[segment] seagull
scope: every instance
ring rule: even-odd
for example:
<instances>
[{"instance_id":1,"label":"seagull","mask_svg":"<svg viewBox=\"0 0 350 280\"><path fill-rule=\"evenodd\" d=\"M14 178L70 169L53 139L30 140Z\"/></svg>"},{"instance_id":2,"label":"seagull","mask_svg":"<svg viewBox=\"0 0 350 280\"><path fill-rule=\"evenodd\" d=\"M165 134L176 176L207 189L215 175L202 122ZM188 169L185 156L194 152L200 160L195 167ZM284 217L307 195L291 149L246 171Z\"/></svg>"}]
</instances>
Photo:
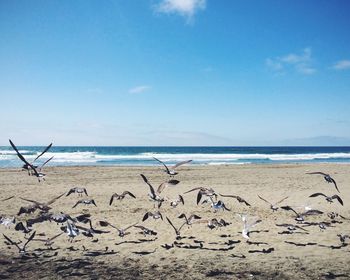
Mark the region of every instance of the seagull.
<instances>
[{"instance_id":1,"label":"seagull","mask_svg":"<svg viewBox=\"0 0 350 280\"><path fill-rule=\"evenodd\" d=\"M123 200L127 194L128 195L132 197L132 198L136 198L135 195L128 191L124 191L123 193L119 195L120 194L114 193L111 197L109 205L112 205L114 198L118 200Z\"/></svg>"},{"instance_id":2,"label":"seagull","mask_svg":"<svg viewBox=\"0 0 350 280\"><path fill-rule=\"evenodd\" d=\"M243 203L247 206L251 206L248 202L239 196L235 195L228 195L218 194L223 197L228 197L235 198L239 203Z\"/></svg>"},{"instance_id":3,"label":"seagull","mask_svg":"<svg viewBox=\"0 0 350 280\"><path fill-rule=\"evenodd\" d=\"M37 232L33 232L33 233L24 244L22 248L17 245L22 242L17 242L17 243L12 241L11 239L4 234L3 235L6 240L11 244L8 245L13 245L17 247L19 251L19 252L21 255L26 253L26 247L30 241L32 241L36 233Z\"/></svg>"},{"instance_id":4,"label":"seagull","mask_svg":"<svg viewBox=\"0 0 350 280\"><path fill-rule=\"evenodd\" d=\"M68 196L73 193L77 193L79 197L80 196L84 196L83 195L84 192L87 197L88 195L86 188L82 187L74 187L72 188L68 191L68 192L66 196Z\"/></svg>"},{"instance_id":5,"label":"seagull","mask_svg":"<svg viewBox=\"0 0 350 280\"><path fill-rule=\"evenodd\" d=\"M78 221L77 220L72 218L71 216L62 212L61 212L57 214L52 214L50 217L50 221L52 220L58 224L62 224L66 222L68 220L69 220L74 223Z\"/></svg>"},{"instance_id":6,"label":"seagull","mask_svg":"<svg viewBox=\"0 0 350 280\"><path fill-rule=\"evenodd\" d=\"M195 220L200 220L201 218L200 216L193 214L191 215L187 218L186 214L183 213L181 214L177 217L181 219L184 218L185 220L184 224L179 228L181 229L186 223L189 227L190 226L194 223L195 223Z\"/></svg>"},{"instance_id":7,"label":"seagull","mask_svg":"<svg viewBox=\"0 0 350 280\"><path fill-rule=\"evenodd\" d=\"M22 200L34 203L34 207L37 209L39 209L44 212L47 212L52 209L49 205L53 204L56 200L63 196L66 193L63 193L58 196L52 199L46 203L37 202L37 201L24 198L19 197L21 198Z\"/></svg>"},{"instance_id":8,"label":"seagull","mask_svg":"<svg viewBox=\"0 0 350 280\"><path fill-rule=\"evenodd\" d=\"M175 171L176 168L182 165L192 162L192 160L190 160L182 161L169 168L168 167L165 163L154 157L153 158L162 164L165 168L164 172L165 172L169 175L173 177L174 176L178 174L179 173Z\"/></svg>"},{"instance_id":9,"label":"seagull","mask_svg":"<svg viewBox=\"0 0 350 280\"><path fill-rule=\"evenodd\" d=\"M74 208L79 204L83 204L88 205L92 204L97 207L96 203L95 203L94 199L81 199L83 200L79 200L72 208Z\"/></svg>"},{"instance_id":10,"label":"seagull","mask_svg":"<svg viewBox=\"0 0 350 280\"><path fill-rule=\"evenodd\" d=\"M29 171L34 168L38 168L38 166L36 166L35 167L34 162L38 159L50 149L52 145L52 143L45 148L42 153L39 154L30 164L24 159L23 155L20 154L17 148L10 139L9 141L10 143L13 148L16 152L18 157L24 162L24 165L22 167L23 170L27 170L28 171L28 175L32 175L31 174Z\"/></svg>"},{"instance_id":11,"label":"seagull","mask_svg":"<svg viewBox=\"0 0 350 280\"><path fill-rule=\"evenodd\" d=\"M305 212L301 213L297 213L292 207L288 206L283 206L280 208L287 211L291 211L295 213L296 215L295 220L299 222L300 222L304 221L304 217L310 215L318 215L323 214L323 212L318 210L309 210Z\"/></svg>"},{"instance_id":12,"label":"seagull","mask_svg":"<svg viewBox=\"0 0 350 280\"><path fill-rule=\"evenodd\" d=\"M223 209L221 210L225 211L223 210L232 211L226 207L223 201L219 200L216 202L215 203L212 197L209 197L211 201L211 206L214 210L215 213L218 210Z\"/></svg>"},{"instance_id":13,"label":"seagull","mask_svg":"<svg viewBox=\"0 0 350 280\"><path fill-rule=\"evenodd\" d=\"M160 194L164 189L167 185L176 185L181 181L175 180L169 180L164 182L160 184L156 192L153 187L149 182L147 178L142 174L140 174L140 175L144 181L149 187L150 189L150 193L147 195L151 198L150 199L158 203L158 208L160 208L160 207L164 201L164 198L161 197Z\"/></svg>"},{"instance_id":14,"label":"seagull","mask_svg":"<svg viewBox=\"0 0 350 280\"><path fill-rule=\"evenodd\" d=\"M118 232L118 236L122 237L122 238L126 235L130 234L130 232L127 232L128 229L137 225L137 223L131 225L124 228L120 228L120 229L110 224L109 222L105 221L99 221L100 225L106 227L106 226L110 226L117 230Z\"/></svg>"},{"instance_id":15,"label":"seagull","mask_svg":"<svg viewBox=\"0 0 350 280\"><path fill-rule=\"evenodd\" d=\"M10 226L15 224L16 222L16 221L15 217L10 218L6 217L0 217L0 224L5 226L6 228L10 228Z\"/></svg>"},{"instance_id":16,"label":"seagull","mask_svg":"<svg viewBox=\"0 0 350 280\"><path fill-rule=\"evenodd\" d=\"M329 203L333 203L333 199L337 199L340 204L343 205L343 202L341 198L337 195L336 194L332 196L328 196L322 193L315 193L309 196L310 197L324 196Z\"/></svg>"},{"instance_id":17,"label":"seagull","mask_svg":"<svg viewBox=\"0 0 350 280\"><path fill-rule=\"evenodd\" d=\"M176 236L180 236L180 232L181 228L187 223L185 223L180 226L181 227L177 229L173 224L167 216L166 218L168 222L172 227L174 230L176 234Z\"/></svg>"},{"instance_id":18,"label":"seagull","mask_svg":"<svg viewBox=\"0 0 350 280\"><path fill-rule=\"evenodd\" d=\"M250 229L255 226L263 220L259 219L258 219L252 222L248 223L248 218L246 214L238 214L241 218L243 222L242 236L247 239L251 238L249 237Z\"/></svg>"},{"instance_id":19,"label":"seagull","mask_svg":"<svg viewBox=\"0 0 350 280\"><path fill-rule=\"evenodd\" d=\"M143 221L147 220L150 217L154 218L152 219L157 219L161 218L159 219L163 220L163 218L162 214L158 211L154 212L147 212L144 216L142 220Z\"/></svg>"},{"instance_id":20,"label":"seagull","mask_svg":"<svg viewBox=\"0 0 350 280\"><path fill-rule=\"evenodd\" d=\"M231 223L228 223L224 220L222 219L218 220L215 218L211 219L203 219L194 221L193 223L207 223L208 228L212 229L216 228L217 229L221 227L224 227L230 224Z\"/></svg>"},{"instance_id":21,"label":"seagull","mask_svg":"<svg viewBox=\"0 0 350 280\"><path fill-rule=\"evenodd\" d=\"M277 202L273 204L262 197L258 195L259 198L269 204L270 204L270 207L272 211L277 211L279 207L275 206L279 204L288 198L288 197L289 196L285 197Z\"/></svg>"},{"instance_id":22,"label":"seagull","mask_svg":"<svg viewBox=\"0 0 350 280\"><path fill-rule=\"evenodd\" d=\"M179 196L175 199L170 201L170 206L173 206L171 207L175 208L179 205L178 204L182 203L184 206L184 200L182 195L177 195Z\"/></svg>"},{"instance_id":23,"label":"seagull","mask_svg":"<svg viewBox=\"0 0 350 280\"><path fill-rule=\"evenodd\" d=\"M57 238L63 234L65 232L62 232L50 238L44 239L37 238L39 239L37 239L35 238L31 240L34 241L43 242L45 246L49 249L52 249L52 244L53 246L54 242L53 240Z\"/></svg>"},{"instance_id":24,"label":"seagull","mask_svg":"<svg viewBox=\"0 0 350 280\"><path fill-rule=\"evenodd\" d=\"M215 191L211 188L200 187L196 187L184 193L185 194L196 190L200 190L199 191L197 195L197 205L198 205L203 195L211 198L214 197L217 199L217 195Z\"/></svg>"},{"instance_id":25,"label":"seagull","mask_svg":"<svg viewBox=\"0 0 350 280\"><path fill-rule=\"evenodd\" d=\"M65 227L60 228L63 229L67 234L69 238L68 237L68 241L73 242L73 239L77 236L78 236L80 232L79 233L79 228L78 230L74 223L71 223L68 219L67 221L67 226Z\"/></svg>"},{"instance_id":26,"label":"seagull","mask_svg":"<svg viewBox=\"0 0 350 280\"><path fill-rule=\"evenodd\" d=\"M142 232L142 233L144 236L149 235L157 235L157 232L154 231L141 225L136 225L133 227L138 228L143 231Z\"/></svg>"},{"instance_id":27,"label":"seagull","mask_svg":"<svg viewBox=\"0 0 350 280\"><path fill-rule=\"evenodd\" d=\"M338 236L340 240L343 245L346 244L347 244L346 241L346 239L350 239L350 236L348 235L337 234L337 236Z\"/></svg>"},{"instance_id":28,"label":"seagull","mask_svg":"<svg viewBox=\"0 0 350 280\"><path fill-rule=\"evenodd\" d=\"M87 228L80 226L77 225L76 227L80 230L82 230L82 234L88 237L93 237L94 234L98 234L109 233L109 231L98 230L98 229L93 228L91 220L89 220L89 228Z\"/></svg>"},{"instance_id":29,"label":"seagull","mask_svg":"<svg viewBox=\"0 0 350 280\"><path fill-rule=\"evenodd\" d=\"M39 167L36 169L35 167L34 169L30 171L32 175L37 177L39 182L41 182L41 180L45 181L45 178L46 174L42 172L43 167L50 161L52 160L54 156L53 156L47 160Z\"/></svg>"},{"instance_id":30,"label":"seagull","mask_svg":"<svg viewBox=\"0 0 350 280\"><path fill-rule=\"evenodd\" d=\"M339 189L338 188L335 180L328 174L321 172L310 172L305 174L315 174L324 176L324 180L325 179L327 183L333 183L337 191L340 193Z\"/></svg>"}]
</instances>

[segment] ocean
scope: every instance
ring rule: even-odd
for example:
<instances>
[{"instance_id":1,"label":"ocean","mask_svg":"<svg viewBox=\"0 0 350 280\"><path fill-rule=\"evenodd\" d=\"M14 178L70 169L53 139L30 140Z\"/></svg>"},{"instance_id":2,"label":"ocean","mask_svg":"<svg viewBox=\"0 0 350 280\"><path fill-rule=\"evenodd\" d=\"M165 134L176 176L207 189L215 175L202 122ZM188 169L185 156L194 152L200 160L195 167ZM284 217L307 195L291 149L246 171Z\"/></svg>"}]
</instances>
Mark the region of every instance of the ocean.
<instances>
[{"instance_id":1,"label":"ocean","mask_svg":"<svg viewBox=\"0 0 350 280\"><path fill-rule=\"evenodd\" d=\"M159 163L152 158L156 157L166 163L172 164L184 160L192 159L194 165L211 165L234 164L266 164L289 163L350 163L350 147L101 147L93 146L89 147L67 146L53 146L49 151L36 162L38 164L53 156L55 157L47 164L51 166L104 165L159 165ZM13 167L18 167L22 165L14 150L9 146L0 146L0 168ZM19 146L18 149L28 161L32 161L36 156L40 154L44 147L26 146Z\"/></svg>"}]
</instances>

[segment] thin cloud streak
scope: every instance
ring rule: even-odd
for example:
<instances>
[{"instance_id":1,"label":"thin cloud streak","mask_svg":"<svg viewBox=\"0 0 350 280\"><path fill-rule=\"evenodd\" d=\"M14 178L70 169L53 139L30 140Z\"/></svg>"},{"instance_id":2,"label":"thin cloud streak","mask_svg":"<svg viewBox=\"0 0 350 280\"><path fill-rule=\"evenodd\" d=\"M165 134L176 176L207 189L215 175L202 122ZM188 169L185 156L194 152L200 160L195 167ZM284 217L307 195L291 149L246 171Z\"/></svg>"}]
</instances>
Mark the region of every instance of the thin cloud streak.
<instances>
[{"instance_id":1,"label":"thin cloud streak","mask_svg":"<svg viewBox=\"0 0 350 280\"><path fill-rule=\"evenodd\" d=\"M206 7L206 0L162 0L155 8L155 10L160 13L171 14L178 14L187 18L187 20L191 20L196 12L200 10L204 10Z\"/></svg>"},{"instance_id":2,"label":"thin cloud streak","mask_svg":"<svg viewBox=\"0 0 350 280\"><path fill-rule=\"evenodd\" d=\"M151 86L145 85L140 85L142 86L137 86L130 89L129 90L128 92L132 94L136 94L143 93L150 90L151 88Z\"/></svg>"},{"instance_id":3,"label":"thin cloud streak","mask_svg":"<svg viewBox=\"0 0 350 280\"><path fill-rule=\"evenodd\" d=\"M350 69L350 60L341 60L337 62L333 65L333 67L332 68L336 70L346 70Z\"/></svg>"}]
</instances>

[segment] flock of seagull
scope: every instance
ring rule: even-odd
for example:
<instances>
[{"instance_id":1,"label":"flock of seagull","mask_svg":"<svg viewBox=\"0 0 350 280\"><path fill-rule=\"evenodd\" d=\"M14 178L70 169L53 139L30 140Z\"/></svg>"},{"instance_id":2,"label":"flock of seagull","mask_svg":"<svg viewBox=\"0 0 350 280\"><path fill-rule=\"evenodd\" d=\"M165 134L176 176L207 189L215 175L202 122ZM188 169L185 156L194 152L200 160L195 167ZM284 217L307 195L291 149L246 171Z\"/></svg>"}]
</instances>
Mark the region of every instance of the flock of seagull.
<instances>
[{"instance_id":1,"label":"flock of seagull","mask_svg":"<svg viewBox=\"0 0 350 280\"><path fill-rule=\"evenodd\" d=\"M260 218L241 213L234 212L225 204L224 199L234 199L245 207L252 206L245 199L237 195L219 193L212 188L200 187L193 188L175 197L168 197L164 194L166 189L174 187L181 182L174 177L178 174L177 168L191 162L191 160L182 161L170 167L159 159L153 158L164 167L164 171L169 177L156 188L143 173L139 175L149 190L148 199L154 203L153 210L146 212L143 216L142 221L134 223L125 227L118 227L107 221L98 221L99 229L93 226L91 214L84 212L76 216L61 212L55 213L52 206L56 201L64 196L76 195L80 198L72 207L86 206L98 207L94 199L89 198L87 189L83 187L74 187L45 202L19 197L22 200L31 204L20 207L17 216L26 216L25 221L16 222L16 217L0 216L0 224L8 228L14 227L15 231L24 232L24 240L16 242L3 233L4 240L7 245L16 247L21 256L28 255L27 247L30 242L41 242L48 250L52 250L54 240L62 235L66 235L71 243L80 234L89 237L94 237L101 234L106 234L111 231L102 229L106 228L115 231L120 238L132 233L132 229L137 228L144 237L157 235L156 230L145 227L142 223L148 219L163 220L174 230L176 239L173 243L161 245L166 249L177 247L191 249L199 248L204 249L203 245L204 241L194 240L197 245L191 245L181 242L185 237L181 234L185 227L189 228L196 224L204 224L210 229L217 229L231 225L231 223L221 218L205 219L195 214L187 215L183 213L176 218L183 220L178 227L168 216L163 217L162 206L167 203L172 209L185 204L184 195L197 191L196 205L209 205L214 213L219 217L219 211L230 211L239 216L243 224L241 233L243 238L247 240L248 244L268 244L263 242L250 242L250 234L255 226L262 222ZM322 211L305 207L300 211L294 206L284 205L280 206L288 197L284 197L278 201L273 203L259 195L259 199L269 205L272 212L283 210L292 212L295 222L277 224L275 226L285 228L280 234L308 233L307 227L318 226L321 230L350 219L335 212L326 213L330 222L312 222L306 221L309 216L318 216L324 214ZM33 161L28 162L10 139L10 144L23 164L22 169L27 171L28 175L37 177L39 182L44 181L46 175L43 171L44 166L54 157L50 158L38 166L36 162L51 148L52 144L48 145ZM44 232L37 235L36 225L48 221L57 223L60 227L56 235L47 238ZM127 190L120 194L114 192L109 201L109 205L125 199L136 199L134 194ZM331 203L335 200L341 205L345 204L338 194L330 195L319 192L310 195L310 198L324 197L327 202ZM305 174L322 176L327 183L333 184L336 191L340 193L336 181L328 174L321 172L312 172ZM346 247L350 236L346 234L338 234L341 246L332 246L332 249ZM252 250L248 252L257 252L268 253L273 252L273 248L259 250ZM306 246L312 243L297 243L286 241L284 242L298 246ZM240 241L229 240L225 245L232 245ZM1 200L3 202L13 199L15 195ZM156 239L145 239L141 242L150 242ZM152 253L156 250L144 253ZM33 216L38 211L37 215Z\"/></svg>"}]
</instances>

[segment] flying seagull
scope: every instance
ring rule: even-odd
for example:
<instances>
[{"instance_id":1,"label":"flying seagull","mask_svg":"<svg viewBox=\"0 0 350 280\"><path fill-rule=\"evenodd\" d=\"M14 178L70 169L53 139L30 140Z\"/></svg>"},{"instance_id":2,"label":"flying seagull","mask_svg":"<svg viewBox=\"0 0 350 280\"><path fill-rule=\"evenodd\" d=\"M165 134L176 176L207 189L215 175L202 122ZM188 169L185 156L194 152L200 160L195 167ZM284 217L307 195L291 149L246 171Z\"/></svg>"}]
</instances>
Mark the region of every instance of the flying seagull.
<instances>
[{"instance_id":1,"label":"flying seagull","mask_svg":"<svg viewBox=\"0 0 350 280\"><path fill-rule=\"evenodd\" d=\"M144 216L142 220L143 221L147 220L150 217L154 218L152 219L157 219L161 218L159 219L163 220L163 218L162 214L158 211L154 212L147 212Z\"/></svg>"},{"instance_id":2,"label":"flying seagull","mask_svg":"<svg viewBox=\"0 0 350 280\"><path fill-rule=\"evenodd\" d=\"M84 199L77 201L77 203L71 208L75 208L78 204L83 204L88 205L92 204L97 207L96 203L95 203L94 199Z\"/></svg>"},{"instance_id":3,"label":"flying seagull","mask_svg":"<svg viewBox=\"0 0 350 280\"><path fill-rule=\"evenodd\" d=\"M124 199L126 195L128 195L133 198L136 198L135 195L128 191L124 191L123 193L119 195L120 194L115 193L112 195L110 200L109 205L112 205L114 199L118 200L122 200Z\"/></svg>"},{"instance_id":4,"label":"flying seagull","mask_svg":"<svg viewBox=\"0 0 350 280\"><path fill-rule=\"evenodd\" d=\"M262 197L258 195L259 198L270 205L271 210L276 211L278 210L278 207L276 205L280 204L282 202L288 198L288 197L289 196L285 197L277 202L273 204Z\"/></svg>"},{"instance_id":5,"label":"flying seagull","mask_svg":"<svg viewBox=\"0 0 350 280\"><path fill-rule=\"evenodd\" d=\"M86 188L82 187L74 187L72 188L68 191L68 192L66 196L68 196L73 193L77 193L79 197L80 196L84 196L83 195L84 192L87 197L88 195Z\"/></svg>"},{"instance_id":6,"label":"flying seagull","mask_svg":"<svg viewBox=\"0 0 350 280\"><path fill-rule=\"evenodd\" d=\"M23 155L20 154L17 148L11 140L9 140L10 143L13 148L16 152L18 157L24 162L24 165L22 167L23 170L27 170L28 171L28 175L31 175L29 171L34 168L38 168L38 166L34 165L35 161L38 159L50 149L52 145L52 143L47 146L30 164L24 159Z\"/></svg>"},{"instance_id":7,"label":"flying seagull","mask_svg":"<svg viewBox=\"0 0 350 280\"><path fill-rule=\"evenodd\" d=\"M101 221L99 222L101 226L106 227L106 226L110 226L118 231L118 236L123 237L126 235L130 234L131 233L126 231L129 229L137 225L137 223L135 223L124 228L118 228L115 226L106 221Z\"/></svg>"},{"instance_id":8,"label":"flying seagull","mask_svg":"<svg viewBox=\"0 0 350 280\"><path fill-rule=\"evenodd\" d=\"M49 205L53 204L56 200L62 197L65 193L63 193L58 196L52 199L46 203L37 202L37 201L20 197L20 199L33 203L35 208L38 209L39 209L44 212L47 212L52 209Z\"/></svg>"},{"instance_id":9,"label":"flying seagull","mask_svg":"<svg viewBox=\"0 0 350 280\"><path fill-rule=\"evenodd\" d=\"M235 198L239 203L243 203L247 206L251 206L248 202L239 196L235 195L226 195L220 194L220 196L225 197Z\"/></svg>"},{"instance_id":10,"label":"flying seagull","mask_svg":"<svg viewBox=\"0 0 350 280\"><path fill-rule=\"evenodd\" d=\"M153 157L156 161L160 162L165 168L165 170L164 171L169 175L173 177L174 176L178 174L179 173L175 171L176 168L182 165L192 162L192 160L190 160L182 161L169 168L165 163L158 159L154 157Z\"/></svg>"},{"instance_id":11,"label":"flying seagull","mask_svg":"<svg viewBox=\"0 0 350 280\"><path fill-rule=\"evenodd\" d=\"M295 213L296 215L295 220L299 222L300 222L304 221L304 217L306 216L313 215L318 215L323 214L323 212L318 210L309 210L305 212L301 213L296 212L292 207L288 206L283 206L280 208L287 211L291 211Z\"/></svg>"},{"instance_id":12,"label":"flying seagull","mask_svg":"<svg viewBox=\"0 0 350 280\"><path fill-rule=\"evenodd\" d=\"M215 197L215 199L217 199L217 195L213 188L209 188L201 187L197 187L185 192L184 194L186 194L193 191L198 190L199 190L197 196L197 205L198 205L203 195L209 198Z\"/></svg>"},{"instance_id":13,"label":"flying seagull","mask_svg":"<svg viewBox=\"0 0 350 280\"><path fill-rule=\"evenodd\" d=\"M17 247L19 251L20 254L25 254L26 252L26 247L30 241L32 241L36 233L37 232L33 232L33 233L24 244L23 247L19 247L18 244L22 242L17 242L17 243L13 241L8 237L4 234L3 235L5 239L9 242L9 245L13 245Z\"/></svg>"},{"instance_id":14,"label":"flying seagull","mask_svg":"<svg viewBox=\"0 0 350 280\"><path fill-rule=\"evenodd\" d=\"M309 196L310 197L324 196L327 202L332 203L333 203L333 199L337 199L340 204L343 205L343 202L341 198L337 195L336 194L332 196L328 196L322 193L315 193Z\"/></svg>"},{"instance_id":15,"label":"flying seagull","mask_svg":"<svg viewBox=\"0 0 350 280\"><path fill-rule=\"evenodd\" d=\"M164 201L164 198L161 197L160 194L164 189L166 186L171 185L176 185L181 181L175 180L169 180L164 182L160 184L156 192L154 188L151 184L150 184L147 178L142 174L140 174L140 175L145 183L149 186L150 190L150 193L147 195L151 198L150 199L158 203L158 208L160 208L160 207Z\"/></svg>"},{"instance_id":16,"label":"flying seagull","mask_svg":"<svg viewBox=\"0 0 350 280\"><path fill-rule=\"evenodd\" d=\"M313 174L322 175L327 183L333 183L337 191L340 193L339 189L338 188L335 180L328 174L321 172L310 172L305 174Z\"/></svg>"}]
</instances>

